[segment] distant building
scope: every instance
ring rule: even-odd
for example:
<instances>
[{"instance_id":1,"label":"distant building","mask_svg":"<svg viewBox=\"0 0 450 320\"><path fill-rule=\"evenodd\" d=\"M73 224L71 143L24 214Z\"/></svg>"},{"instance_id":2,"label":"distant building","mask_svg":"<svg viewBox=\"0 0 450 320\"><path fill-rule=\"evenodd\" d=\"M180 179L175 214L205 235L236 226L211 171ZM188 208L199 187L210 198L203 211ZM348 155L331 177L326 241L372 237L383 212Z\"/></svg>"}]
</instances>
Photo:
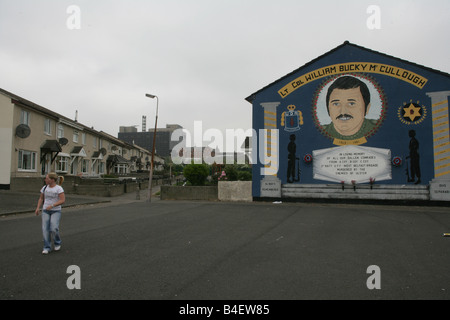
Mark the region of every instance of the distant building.
<instances>
[{"instance_id":1,"label":"distant building","mask_svg":"<svg viewBox=\"0 0 450 320\"><path fill-rule=\"evenodd\" d=\"M149 131L143 132L137 132L136 127L120 127L120 131L118 135L119 139L128 143L137 145L152 152L153 142L154 128L150 128ZM173 124L169 124L164 128L157 128L155 147L155 153L162 157L169 157L174 146L176 146L180 141L171 141L171 137L173 132L178 129L182 129L181 125ZM134 131L129 128L131 128L136 129Z\"/></svg>"},{"instance_id":2,"label":"distant building","mask_svg":"<svg viewBox=\"0 0 450 320\"><path fill-rule=\"evenodd\" d=\"M137 128L134 126L120 126L119 131L120 132L131 133L138 132Z\"/></svg>"}]
</instances>

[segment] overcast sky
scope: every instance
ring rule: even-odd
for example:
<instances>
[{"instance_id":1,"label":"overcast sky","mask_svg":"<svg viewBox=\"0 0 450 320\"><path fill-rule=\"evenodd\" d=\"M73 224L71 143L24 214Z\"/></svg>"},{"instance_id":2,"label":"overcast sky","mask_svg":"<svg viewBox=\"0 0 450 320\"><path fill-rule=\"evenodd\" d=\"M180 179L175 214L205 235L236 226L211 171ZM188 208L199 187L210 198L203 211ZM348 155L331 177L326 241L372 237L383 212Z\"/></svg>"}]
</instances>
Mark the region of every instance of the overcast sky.
<instances>
[{"instance_id":1,"label":"overcast sky","mask_svg":"<svg viewBox=\"0 0 450 320\"><path fill-rule=\"evenodd\" d=\"M153 127L157 101L144 97L147 92L159 96L159 127L177 123L193 133L194 121L202 120L204 129L215 128L222 130L251 128L251 105L244 98L348 40L355 44L445 72L450 73L450 61L449 56L450 0L370 0L312 1L292 0L86 0L0 0L0 87L70 118L74 118L77 109L79 122L117 137L120 126L137 126L141 132L142 115L147 115L147 129ZM370 5L377 5L381 11L381 29L369 30L366 22L372 15L366 11ZM76 16L66 11L73 4L80 9L80 29L70 29L67 24L74 26Z\"/></svg>"}]
</instances>

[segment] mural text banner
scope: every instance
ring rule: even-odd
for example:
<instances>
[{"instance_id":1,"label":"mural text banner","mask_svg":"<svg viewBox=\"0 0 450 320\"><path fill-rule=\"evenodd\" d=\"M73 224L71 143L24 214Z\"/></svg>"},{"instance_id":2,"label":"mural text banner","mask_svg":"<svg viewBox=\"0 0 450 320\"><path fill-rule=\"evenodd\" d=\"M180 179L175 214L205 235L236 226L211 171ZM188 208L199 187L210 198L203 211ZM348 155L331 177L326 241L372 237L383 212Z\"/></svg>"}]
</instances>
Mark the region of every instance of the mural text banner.
<instances>
[{"instance_id":1,"label":"mural text banner","mask_svg":"<svg viewBox=\"0 0 450 320\"><path fill-rule=\"evenodd\" d=\"M421 89L425 86L428 81L429 80L415 73L402 68L385 64L365 62L352 62L350 63L345 63L332 65L314 70L299 77L289 83L279 90L278 93L282 98L284 98L301 87L313 81L329 76L330 76L355 72L364 73L373 73L380 74L396 78L404 81Z\"/></svg>"}]
</instances>

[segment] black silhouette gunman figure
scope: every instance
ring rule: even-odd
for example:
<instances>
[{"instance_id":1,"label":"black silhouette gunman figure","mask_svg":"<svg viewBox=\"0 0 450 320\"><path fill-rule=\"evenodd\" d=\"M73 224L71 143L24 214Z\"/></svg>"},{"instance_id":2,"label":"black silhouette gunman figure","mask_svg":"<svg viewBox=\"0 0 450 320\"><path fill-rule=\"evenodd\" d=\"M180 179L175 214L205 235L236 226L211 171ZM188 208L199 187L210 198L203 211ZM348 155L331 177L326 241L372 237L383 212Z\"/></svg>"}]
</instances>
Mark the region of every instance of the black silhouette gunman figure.
<instances>
[{"instance_id":1,"label":"black silhouette gunman figure","mask_svg":"<svg viewBox=\"0 0 450 320\"><path fill-rule=\"evenodd\" d=\"M288 159L287 178L287 182L290 183L296 182L300 181L300 168L298 168L298 176L296 179L295 174L296 174L295 170L296 166L295 162L299 159L296 156L296 149L295 138L296 140L295 134L291 134L290 137L290 141L288 145Z\"/></svg>"},{"instance_id":2,"label":"black silhouette gunman figure","mask_svg":"<svg viewBox=\"0 0 450 320\"><path fill-rule=\"evenodd\" d=\"M409 132L409 136L411 139L409 145L409 155L406 159L410 158L410 177L408 174L408 182L414 182L416 177L417 177L418 180L414 183L416 184L420 184L421 182L420 158L419 151L418 153L419 147L419 143L417 139L415 138L416 134L415 130L410 130Z\"/></svg>"}]
</instances>

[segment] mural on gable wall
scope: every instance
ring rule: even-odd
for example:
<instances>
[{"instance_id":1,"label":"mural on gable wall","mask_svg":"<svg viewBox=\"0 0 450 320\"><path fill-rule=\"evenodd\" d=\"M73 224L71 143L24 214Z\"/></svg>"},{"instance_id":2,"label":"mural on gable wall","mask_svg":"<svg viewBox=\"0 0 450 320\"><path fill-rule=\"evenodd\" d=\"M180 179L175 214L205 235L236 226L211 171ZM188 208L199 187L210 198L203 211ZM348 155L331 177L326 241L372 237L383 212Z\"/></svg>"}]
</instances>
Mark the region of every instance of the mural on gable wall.
<instances>
[{"instance_id":1,"label":"mural on gable wall","mask_svg":"<svg viewBox=\"0 0 450 320\"><path fill-rule=\"evenodd\" d=\"M279 140L278 150L279 158L277 179L283 184L367 183L375 181L387 184L428 184L434 179L450 179L450 151L448 105L450 93L450 75L354 45L346 43L249 97L253 106L253 126L256 130L265 128L263 119L266 105L272 106L271 113L276 111ZM259 197L264 176L260 174L260 166L255 165L253 195Z\"/></svg>"}]
</instances>

